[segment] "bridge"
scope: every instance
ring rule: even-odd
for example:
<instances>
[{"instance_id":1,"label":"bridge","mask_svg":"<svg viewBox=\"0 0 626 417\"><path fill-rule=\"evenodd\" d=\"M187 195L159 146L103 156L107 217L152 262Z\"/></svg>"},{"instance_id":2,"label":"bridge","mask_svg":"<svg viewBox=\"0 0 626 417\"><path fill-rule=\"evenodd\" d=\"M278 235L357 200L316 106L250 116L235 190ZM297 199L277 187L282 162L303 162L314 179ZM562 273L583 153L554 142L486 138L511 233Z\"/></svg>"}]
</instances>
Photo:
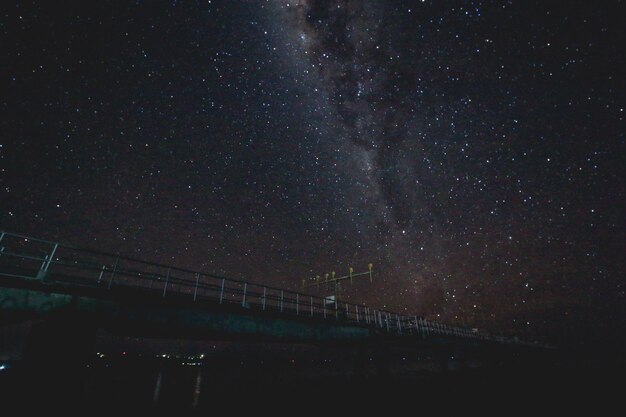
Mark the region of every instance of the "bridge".
<instances>
[{"instance_id":1,"label":"bridge","mask_svg":"<svg viewBox=\"0 0 626 417\"><path fill-rule=\"evenodd\" d=\"M241 339L265 341L308 342L359 346L385 343L433 351L442 350L494 349L518 351L531 350L545 346L481 332L472 329L435 322L416 315L406 315L361 304L328 299L308 294L132 258L7 232L0 232L0 325L36 319L46 324L39 332L34 352L41 353L41 346L62 345L57 352L69 347L86 346L98 327L117 334L136 337L210 340Z\"/></svg>"}]
</instances>

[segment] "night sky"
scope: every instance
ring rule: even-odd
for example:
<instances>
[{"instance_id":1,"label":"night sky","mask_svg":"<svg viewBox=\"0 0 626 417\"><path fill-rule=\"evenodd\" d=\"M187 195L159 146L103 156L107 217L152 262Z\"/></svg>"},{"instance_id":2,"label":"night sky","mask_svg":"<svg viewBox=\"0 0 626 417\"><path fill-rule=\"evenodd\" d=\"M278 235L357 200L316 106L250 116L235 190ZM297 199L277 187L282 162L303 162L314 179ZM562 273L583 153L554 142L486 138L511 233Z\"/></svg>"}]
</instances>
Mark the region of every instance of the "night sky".
<instances>
[{"instance_id":1,"label":"night sky","mask_svg":"<svg viewBox=\"0 0 626 417\"><path fill-rule=\"evenodd\" d=\"M343 299L522 338L557 343L591 343L621 340L626 323L624 138L626 6L623 1L433 1L279 0L257 1L40 1L3 2L1 15L0 229L287 288L296 289L302 279L329 272L366 271L368 262L374 263L374 284L362 280L344 291Z\"/></svg>"}]
</instances>

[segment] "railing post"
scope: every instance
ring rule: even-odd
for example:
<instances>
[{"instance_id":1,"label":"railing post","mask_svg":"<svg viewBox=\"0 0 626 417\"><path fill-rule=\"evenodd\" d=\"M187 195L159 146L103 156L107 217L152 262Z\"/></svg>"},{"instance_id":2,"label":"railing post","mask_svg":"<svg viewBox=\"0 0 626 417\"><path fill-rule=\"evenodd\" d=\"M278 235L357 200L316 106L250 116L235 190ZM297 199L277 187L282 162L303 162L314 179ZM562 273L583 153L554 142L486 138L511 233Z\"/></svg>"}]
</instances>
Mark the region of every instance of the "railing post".
<instances>
[{"instance_id":1,"label":"railing post","mask_svg":"<svg viewBox=\"0 0 626 417\"><path fill-rule=\"evenodd\" d=\"M346 319L350 320L349 319L349 307L347 303L345 303L346 311Z\"/></svg>"},{"instance_id":2,"label":"railing post","mask_svg":"<svg viewBox=\"0 0 626 417\"><path fill-rule=\"evenodd\" d=\"M356 319L358 324L360 321L359 313L358 306L358 305L355 305Z\"/></svg>"},{"instance_id":3,"label":"railing post","mask_svg":"<svg viewBox=\"0 0 626 417\"><path fill-rule=\"evenodd\" d=\"M223 278L222 277L221 286L220 295L219 299L219 303L222 304L223 300L224 290L225 283L225 279Z\"/></svg>"},{"instance_id":4,"label":"railing post","mask_svg":"<svg viewBox=\"0 0 626 417\"><path fill-rule=\"evenodd\" d=\"M43 272L47 272L51 262L52 262L53 259L58 248L58 244L55 244L52 251L50 255L45 263L45 267L43 268Z\"/></svg>"},{"instance_id":5,"label":"railing post","mask_svg":"<svg viewBox=\"0 0 626 417\"><path fill-rule=\"evenodd\" d=\"M45 279L48 269L54 257L58 247L58 244L55 243L53 248L49 256L47 254L43 262L37 275L37 279Z\"/></svg>"},{"instance_id":6,"label":"railing post","mask_svg":"<svg viewBox=\"0 0 626 417\"><path fill-rule=\"evenodd\" d=\"M313 303L313 298L314 297L310 296L310 314L312 318L314 314Z\"/></svg>"},{"instance_id":7,"label":"railing post","mask_svg":"<svg viewBox=\"0 0 626 417\"><path fill-rule=\"evenodd\" d=\"M246 294L247 290L247 283L248 282L244 283L243 295L242 300L242 307L245 307Z\"/></svg>"},{"instance_id":8,"label":"railing post","mask_svg":"<svg viewBox=\"0 0 626 417\"><path fill-rule=\"evenodd\" d=\"M283 308L284 294L284 290L281 289L280 304L280 309L281 313L283 312Z\"/></svg>"},{"instance_id":9,"label":"railing post","mask_svg":"<svg viewBox=\"0 0 626 417\"><path fill-rule=\"evenodd\" d=\"M119 258L116 258L116 259L111 275L108 286L108 289L111 289L114 276L116 272L118 266L119 260Z\"/></svg>"},{"instance_id":10,"label":"railing post","mask_svg":"<svg viewBox=\"0 0 626 417\"><path fill-rule=\"evenodd\" d=\"M322 304L323 302L323 316L325 320L326 318L326 300L324 297Z\"/></svg>"},{"instance_id":11,"label":"railing post","mask_svg":"<svg viewBox=\"0 0 626 417\"><path fill-rule=\"evenodd\" d=\"M170 274L171 272L171 268L168 268L166 276L166 281L165 281L163 293L163 297L165 297L169 281Z\"/></svg>"},{"instance_id":12,"label":"railing post","mask_svg":"<svg viewBox=\"0 0 626 417\"><path fill-rule=\"evenodd\" d=\"M338 318L338 301L339 300L335 299L335 314L337 320Z\"/></svg>"},{"instance_id":13,"label":"railing post","mask_svg":"<svg viewBox=\"0 0 626 417\"><path fill-rule=\"evenodd\" d=\"M197 293L199 282L199 273L196 273L196 279L194 291L194 295L193 299L195 302L197 297Z\"/></svg>"},{"instance_id":14,"label":"railing post","mask_svg":"<svg viewBox=\"0 0 626 417\"><path fill-rule=\"evenodd\" d=\"M388 328L390 327L389 322L389 313L386 313L386 325L387 331L388 333L390 329Z\"/></svg>"},{"instance_id":15,"label":"railing post","mask_svg":"<svg viewBox=\"0 0 626 417\"><path fill-rule=\"evenodd\" d=\"M262 305L262 309L265 310L266 306L266 292L267 288L265 287L263 287L263 292Z\"/></svg>"},{"instance_id":16,"label":"railing post","mask_svg":"<svg viewBox=\"0 0 626 417\"><path fill-rule=\"evenodd\" d=\"M300 294L296 293L296 314L299 315L299 295Z\"/></svg>"},{"instance_id":17,"label":"railing post","mask_svg":"<svg viewBox=\"0 0 626 417\"><path fill-rule=\"evenodd\" d=\"M399 334L402 334L402 328L400 322L400 320L398 314L396 314L396 320Z\"/></svg>"},{"instance_id":18,"label":"railing post","mask_svg":"<svg viewBox=\"0 0 626 417\"><path fill-rule=\"evenodd\" d=\"M106 268L106 267L107 266L103 265L100 273L99 276L97 283L100 284L102 280L104 272L105 272Z\"/></svg>"}]
</instances>

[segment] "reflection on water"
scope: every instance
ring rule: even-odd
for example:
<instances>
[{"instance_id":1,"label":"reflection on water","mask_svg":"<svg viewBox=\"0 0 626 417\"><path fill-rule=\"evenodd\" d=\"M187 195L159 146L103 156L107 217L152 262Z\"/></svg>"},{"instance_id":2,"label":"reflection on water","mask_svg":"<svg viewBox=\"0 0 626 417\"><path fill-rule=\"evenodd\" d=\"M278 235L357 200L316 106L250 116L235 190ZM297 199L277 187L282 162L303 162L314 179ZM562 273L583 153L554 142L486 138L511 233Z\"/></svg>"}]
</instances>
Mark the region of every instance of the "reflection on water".
<instances>
[{"instance_id":1,"label":"reflection on water","mask_svg":"<svg viewBox=\"0 0 626 417\"><path fill-rule=\"evenodd\" d=\"M163 374L163 369L159 370L155 385L153 398L153 402L157 405L159 398L159 396L161 389Z\"/></svg>"},{"instance_id":2,"label":"reflection on water","mask_svg":"<svg viewBox=\"0 0 626 417\"><path fill-rule=\"evenodd\" d=\"M16 365L0 372L0 397L10 398L8 391L32 398L51 392L51 387L58 387L52 397L64 396L62 404L79 400L93 408L124 409L131 405L140 409L195 410L204 413L219 403L234 407L257 403L252 400L260 397L264 402L278 398L282 401L307 401L320 396L326 400L332 395L344 400L346 395L355 395L361 398L395 398L409 401L418 391L422 399L453 391L491 392L501 387L510 387L530 380L533 386L544 379L536 377L538 373L550 374L540 362L524 362L520 364L505 366L490 364L481 367L479 362L467 359L460 365L457 357L437 358L426 355L411 355L403 351L387 353L386 355L358 354L343 350L339 353L326 351L315 355L278 354L255 357L240 354L224 355L213 358L170 358L161 356L149 358L134 358L99 355L81 372L72 371L60 365L45 371L38 368L22 373ZM552 378L562 382L557 371ZM36 386L35 381L46 381Z\"/></svg>"},{"instance_id":3,"label":"reflection on water","mask_svg":"<svg viewBox=\"0 0 626 417\"><path fill-rule=\"evenodd\" d=\"M135 404L143 407L176 408L199 410L224 401L227 396L239 395L284 393L296 389L300 392L308 392L322 386L324 392L335 386L340 391L353 388L356 380L367 385L380 376L380 365L368 357L358 361L354 358L333 356L311 357L292 355L278 355L253 359L240 355L229 357L195 359L159 357L150 359L130 358L100 357L92 363L86 379L84 397L94 404ZM437 366L430 360L424 359L418 363L402 356L384 363L394 375L400 376L404 373L415 376L417 372L428 371Z\"/></svg>"},{"instance_id":4,"label":"reflection on water","mask_svg":"<svg viewBox=\"0 0 626 417\"><path fill-rule=\"evenodd\" d=\"M198 406L201 391L201 387L202 375L201 369L198 369L197 373L195 386L193 400L192 407L195 408Z\"/></svg>"}]
</instances>

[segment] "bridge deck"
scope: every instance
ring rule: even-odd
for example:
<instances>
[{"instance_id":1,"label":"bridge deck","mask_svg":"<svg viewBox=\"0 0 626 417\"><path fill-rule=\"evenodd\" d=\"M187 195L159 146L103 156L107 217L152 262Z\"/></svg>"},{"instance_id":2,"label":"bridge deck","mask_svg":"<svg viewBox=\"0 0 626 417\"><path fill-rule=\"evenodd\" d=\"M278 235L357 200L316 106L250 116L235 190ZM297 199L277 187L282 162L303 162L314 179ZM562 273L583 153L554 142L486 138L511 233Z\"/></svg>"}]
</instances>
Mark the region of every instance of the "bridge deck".
<instances>
[{"instance_id":1,"label":"bridge deck","mask_svg":"<svg viewBox=\"0 0 626 417\"><path fill-rule=\"evenodd\" d=\"M538 346L513 339L488 335L464 328L437 323L418 316L410 316L373 308L365 305L339 301L329 304L326 299L311 295L169 266L4 232L0 232L0 307L7 317L13 314L42 314L72 308L101 317L107 314L122 322L129 317L141 317L142 326L147 329L162 324L164 316L177 317L179 328L197 329L203 326L212 333L227 333L234 320L243 334L267 333L275 336L294 337L299 334L312 339L334 338L395 337L418 337L425 340L459 340L503 344ZM281 324L272 330L271 321Z\"/></svg>"}]
</instances>

